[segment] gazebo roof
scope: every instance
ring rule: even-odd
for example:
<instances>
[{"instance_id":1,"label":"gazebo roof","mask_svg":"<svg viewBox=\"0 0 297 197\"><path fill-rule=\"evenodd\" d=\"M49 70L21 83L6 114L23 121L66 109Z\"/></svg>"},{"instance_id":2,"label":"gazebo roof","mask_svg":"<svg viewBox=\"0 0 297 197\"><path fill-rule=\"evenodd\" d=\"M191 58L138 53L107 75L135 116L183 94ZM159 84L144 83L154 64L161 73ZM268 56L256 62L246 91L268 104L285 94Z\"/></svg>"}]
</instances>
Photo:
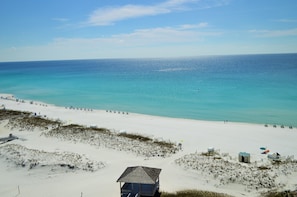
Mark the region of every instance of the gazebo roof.
<instances>
[{"instance_id":1,"label":"gazebo roof","mask_svg":"<svg viewBox=\"0 0 297 197\"><path fill-rule=\"evenodd\" d=\"M155 168L146 167L142 166L136 166L134 167L130 167L126 168L126 169L118 179L117 182L135 183L146 184L155 184L158 178L161 171L161 169Z\"/></svg>"}]
</instances>

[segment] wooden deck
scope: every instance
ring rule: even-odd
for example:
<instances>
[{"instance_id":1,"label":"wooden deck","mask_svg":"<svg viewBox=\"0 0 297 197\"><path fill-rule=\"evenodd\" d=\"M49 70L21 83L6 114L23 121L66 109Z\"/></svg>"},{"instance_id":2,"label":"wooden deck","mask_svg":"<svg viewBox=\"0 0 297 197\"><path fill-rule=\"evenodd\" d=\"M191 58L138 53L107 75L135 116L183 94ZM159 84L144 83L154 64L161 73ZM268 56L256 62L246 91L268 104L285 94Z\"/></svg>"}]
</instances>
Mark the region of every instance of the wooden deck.
<instances>
[{"instance_id":1,"label":"wooden deck","mask_svg":"<svg viewBox=\"0 0 297 197\"><path fill-rule=\"evenodd\" d=\"M158 192L159 188L159 184L158 183L154 184L148 184L130 183L125 183L121 189L121 197L155 197Z\"/></svg>"}]
</instances>

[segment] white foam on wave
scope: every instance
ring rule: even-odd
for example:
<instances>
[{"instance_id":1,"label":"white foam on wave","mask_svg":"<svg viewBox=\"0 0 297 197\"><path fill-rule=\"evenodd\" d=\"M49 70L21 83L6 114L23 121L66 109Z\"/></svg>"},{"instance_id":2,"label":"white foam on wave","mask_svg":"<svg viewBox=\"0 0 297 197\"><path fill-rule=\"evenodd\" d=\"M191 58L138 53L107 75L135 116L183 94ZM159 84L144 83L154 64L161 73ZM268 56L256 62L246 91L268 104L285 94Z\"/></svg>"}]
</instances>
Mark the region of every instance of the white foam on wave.
<instances>
[{"instance_id":1,"label":"white foam on wave","mask_svg":"<svg viewBox=\"0 0 297 197\"><path fill-rule=\"evenodd\" d=\"M159 72L172 72L185 71L194 70L190 68L185 68L177 67L175 68L169 68L157 70Z\"/></svg>"}]
</instances>

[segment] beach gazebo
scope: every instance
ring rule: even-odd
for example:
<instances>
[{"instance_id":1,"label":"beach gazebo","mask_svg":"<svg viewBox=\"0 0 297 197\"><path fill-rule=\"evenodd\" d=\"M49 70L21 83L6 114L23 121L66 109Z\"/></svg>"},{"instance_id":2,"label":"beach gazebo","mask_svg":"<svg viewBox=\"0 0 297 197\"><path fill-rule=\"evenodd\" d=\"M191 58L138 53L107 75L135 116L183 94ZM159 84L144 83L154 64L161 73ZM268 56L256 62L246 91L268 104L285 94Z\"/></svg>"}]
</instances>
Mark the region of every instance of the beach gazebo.
<instances>
[{"instance_id":1,"label":"beach gazebo","mask_svg":"<svg viewBox=\"0 0 297 197\"><path fill-rule=\"evenodd\" d=\"M162 169L139 166L135 166L133 167L128 167L116 181L120 183L121 193L121 197L153 197L158 193L159 187L159 177L161 170Z\"/></svg>"}]
</instances>

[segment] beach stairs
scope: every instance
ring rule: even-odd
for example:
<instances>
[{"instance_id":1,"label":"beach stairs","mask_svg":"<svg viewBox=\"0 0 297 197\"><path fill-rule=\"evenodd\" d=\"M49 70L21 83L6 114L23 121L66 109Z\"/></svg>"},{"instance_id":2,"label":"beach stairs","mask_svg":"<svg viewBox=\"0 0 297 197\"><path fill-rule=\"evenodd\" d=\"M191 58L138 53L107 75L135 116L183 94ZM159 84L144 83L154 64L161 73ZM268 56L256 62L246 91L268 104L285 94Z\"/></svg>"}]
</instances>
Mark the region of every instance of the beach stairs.
<instances>
[{"instance_id":1,"label":"beach stairs","mask_svg":"<svg viewBox=\"0 0 297 197\"><path fill-rule=\"evenodd\" d=\"M122 194L121 197L140 197L138 193L134 195L135 194L129 193L125 194Z\"/></svg>"}]
</instances>

